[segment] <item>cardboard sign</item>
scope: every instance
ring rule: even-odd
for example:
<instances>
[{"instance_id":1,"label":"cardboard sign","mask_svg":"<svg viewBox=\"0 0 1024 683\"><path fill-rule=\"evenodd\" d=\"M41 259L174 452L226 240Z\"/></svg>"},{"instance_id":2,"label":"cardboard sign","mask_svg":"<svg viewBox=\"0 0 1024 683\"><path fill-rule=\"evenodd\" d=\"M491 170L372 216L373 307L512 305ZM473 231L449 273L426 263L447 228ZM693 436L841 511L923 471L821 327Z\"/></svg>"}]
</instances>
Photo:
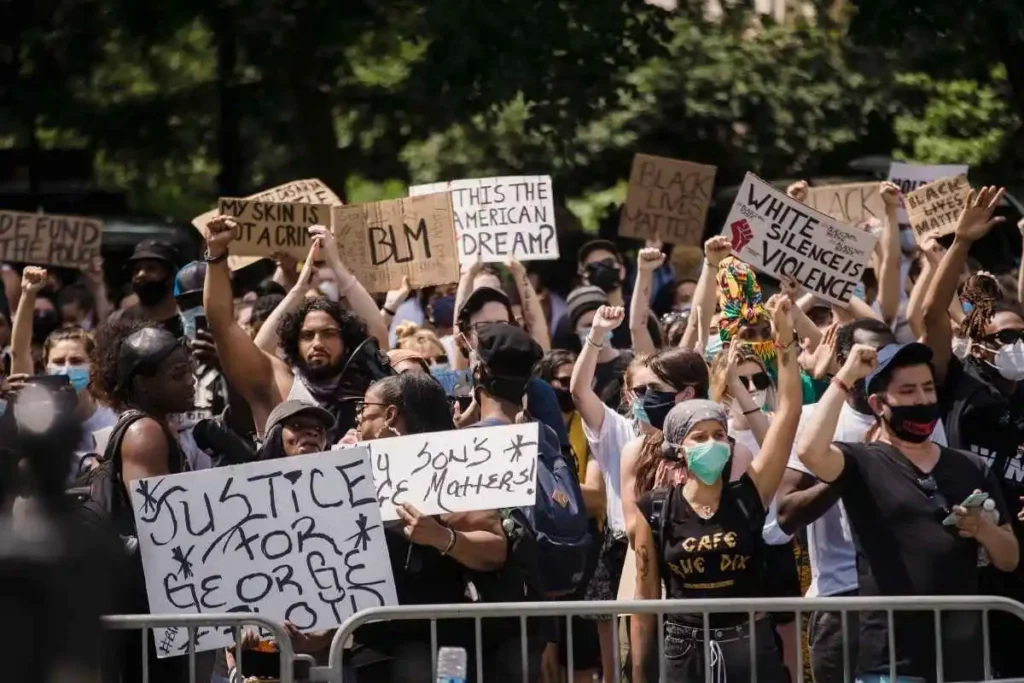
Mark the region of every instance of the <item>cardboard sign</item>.
<instances>
[{"instance_id":1,"label":"cardboard sign","mask_svg":"<svg viewBox=\"0 0 1024 683\"><path fill-rule=\"evenodd\" d=\"M73 216L6 211L0 211L0 261L72 268L80 268L89 266L93 257L100 256L103 228L103 223L95 219Z\"/></svg>"},{"instance_id":2,"label":"cardboard sign","mask_svg":"<svg viewBox=\"0 0 1024 683\"><path fill-rule=\"evenodd\" d=\"M132 481L131 493L149 602L152 614L257 612L276 621L291 620L302 632L334 628L360 609L398 603L366 449L357 448ZM158 657L187 653L188 639L186 629L154 629ZM197 629L197 651L233 645L232 629Z\"/></svg>"},{"instance_id":3,"label":"cardboard sign","mask_svg":"<svg viewBox=\"0 0 1024 683\"><path fill-rule=\"evenodd\" d=\"M875 218L884 222L885 216L885 205L879 190L879 183L868 182L814 187L809 188L806 204L820 212L845 224L853 226L866 219Z\"/></svg>"},{"instance_id":4,"label":"cardboard sign","mask_svg":"<svg viewBox=\"0 0 1024 683\"><path fill-rule=\"evenodd\" d=\"M333 206L340 206L344 203L323 183L318 178L292 181L244 198L249 200L299 203L322 204ZM230 270L237 270L257 262L263 258L259 256L241 256L232 254L227 258ZM218 210L212 210L194 218L191 222L205 240L207 234L206 229L207 224L218 214Z\"/></svg>"},{"instance_id":5,"label":"cardboard sign","mask_svg":"<svg viewBox=\"0 0 1024 683\"><path fill-rule=\"evenodd\" d=\"M941 179L920 187L904 196L904 202L910 223L916 234L919 242L926 237L937 237L955 232L960 215L966 206L967 196L971 189L965 174Z\"/></svg>"},{"instance_id":6,"label":"cardboard sign","mask_svg":"<svg viewBox=\"0 0 1024 683\"><path fill-rule=\"evenodd\" d=\"M751 173L747 173L728 216L723 234L731 238L733 253L756 269L774 277L792 276L810 292L833 303L845 304L853 294L878 238L868 232L850 228L777 190Z\"/></svg>"},{"instance_id":7,"label":"cardboard sign","mask_svg":"<svg viewBox=\"0 0 1024 683\"><path fill-rule=\"evenodd\" d=\"M308 230L311 225L319 224L329 226L331 219L329 205L298 203L281 203L229 198L220 198L219 209L221 214L234 218L238 224L230 250L236 255L268 257L278 253L287 253L301 261L308 255L311 241Z\"/></svg>"},{"instance_id":8,"label":"cardboard sign","mask_svg":"<svg viewBox=\"0 0 1024 683\"><path fill-rule=\"evenodd\" d=\"M656 239L669 243L698 246L702 243L708 207L712 196L716 167L666 158L637 154L633 160L626 201L620 216L619 235L645 240Z\"/></svg>"},{"instance_id":9,"label":"cardboard sign","mask_svg":"<svg viewBox=\"0 0 1024 683\"><path fill-rule=\"evenodd\" d=\"M468 179L409 187L409 195L413 196L451 191L456 234L461 262L505 262L510 256L520 261L557 259L559 255L555 223L552 182L550 176L512 176L481 179Z\"/></svg>"},{"instance_id":10,"label":"cardboard sign","mask_svg":"<svg viewBox=\"0 0 1024 683\"><path fill-rule=\"evenodd\" d=\"M896 184L902 197L922 186L940 179L952 176L966 175L969 169L968 165L927 165L893 162L890 167L888 180ZM898 211L898 220L902 226L910 226L904 203Z\"/></svg>"},{"instance_id":11,"label":"cardboard sign","mask_svg":"<svg viewBox=\"0 0 1024 683\"><path fill-rule=\"evenodd\" d=\"M539 433L537 423L529 423L423 434L381 439L359 444L369 449L382 520L386 521L398 519L395 507L403 503L410 503L423 515L528 506L536 504L536 475Z\"/></svg>"},{"instance_id":12,"label":"cardboard sign","mask_svg":"<svg viewBox=\"0 0 1024 683\"><path fill-rule=\"evenodd\" d=\"M450 195L446 193L332 208L333 229L341 257L351 272L369 292L384 292L400 288L403 276L408 276L413 288L457 282L460 278Z\"/></svg>"}]
</instances>

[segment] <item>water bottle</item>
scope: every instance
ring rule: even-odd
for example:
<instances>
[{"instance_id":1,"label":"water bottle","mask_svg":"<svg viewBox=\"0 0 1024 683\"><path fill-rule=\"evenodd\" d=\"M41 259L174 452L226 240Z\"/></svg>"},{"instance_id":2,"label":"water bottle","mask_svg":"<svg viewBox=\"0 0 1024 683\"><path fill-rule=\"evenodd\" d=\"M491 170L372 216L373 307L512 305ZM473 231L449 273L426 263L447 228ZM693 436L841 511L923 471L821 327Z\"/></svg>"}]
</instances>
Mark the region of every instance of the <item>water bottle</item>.
<instances>
[{"instance_id":1,"label":"water bottle","mask_svg":"<svg viewBox=\"0 0 1024 683\"><path fill-rule=\"evenodd\" d=\"M994 524L998 524L999 516L994 500L989 498L984 501L981 514ZM978 561L977 566L981 567L990 565L990 558L986 549L979 544L978 555Z\"/></svg>"},{"instance_id":2,"label":"water bottle","mask_svg":"<svg viewBox=\"0 0 1024 683\"><path fill-rule=\"evenodd\" d=\"M436 683L465 683L467 671L467 651L460 647L441 647L438 652L437 659L437 674Z\"/></svg>"}]
</instances>

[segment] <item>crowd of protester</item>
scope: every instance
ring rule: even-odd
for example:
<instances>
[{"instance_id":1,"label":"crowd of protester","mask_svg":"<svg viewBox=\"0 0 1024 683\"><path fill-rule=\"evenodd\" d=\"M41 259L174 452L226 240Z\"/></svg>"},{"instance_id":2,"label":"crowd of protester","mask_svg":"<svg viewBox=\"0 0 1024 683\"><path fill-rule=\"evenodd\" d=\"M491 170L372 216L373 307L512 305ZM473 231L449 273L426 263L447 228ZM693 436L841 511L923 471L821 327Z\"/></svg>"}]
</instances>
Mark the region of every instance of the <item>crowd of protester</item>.
<instances>
[{"instance_id":1,"label":"crowd of protester","mask_svg":"<svg viewBox=\"0 0 1024 683\"><path fill-rule=\"evenodd\" d=\"M862 286L846 306L821 302L791 280L771 281L735 258L725 237L708 239L696 279L674 271L661 244L649 243L630 261L613 241L591 240L577 254L578 287L560 297L520 263L467 264L458 283L373 297L347 269L327 228L312 226L310 255L301 264L282 257L273 276L249 291L239 291L228 266L234 221L221 215L211 222L203 260L183 264L167 243L143 241L131 256L131 293L113 302L98 263L78 274L24 264L4 267L0 339L4 365L0 418L5 513L24 523L51 482L73 494L76 517L94 531L113 530L124 563L110 611L148 613L127 485L135 479L324 451L337 444L534 420L541 424L537 506L428 517L406 503L386 539L401 605L500 601L866 596L998 595L1024 601L1024 578L1018 568L1024 486L1024 309L997 276L968 266L970 247L1000 222L992 213L1003 191L985 187L971 194L948 247L931 238L918 247L896 218L899 195L894 185L881 183L886 210L877 245ZM937 627L932 612L898 613L889 628L884 611L846 614L818 610L801 624L792 613L712 614L706 632L702 615L634 616L620 624L610 616L573 619L573 632L543 620L520 633L518 620L485 626L486 680L522 680L521 653L526 652L529 680L562 680L570 642L577 681L653 681L703 681L707 664L718 681L796 681L799 649L806 643L815 682L887 680L891 657L903 681L933 681L940 657L947 680L979 680L982 668L982 632L989 629L993 668L1002 677L1024 676L1014 645L1024 641L1024 625L1014 618L966 612L945 616ZM359 629L346 658L346 677L360 682L429 680L430 633L406 623L381 622ZM137 636L107 643L102 673L110 680L136 680L147 648L150 681L179 681L189 672L185 658L158 659ZM31 416L39 414L74 435L73 458L43 476L25 463L23 431L46 431ZM478 653L473 623L439 625L437 642ZM325 658L333 632L301 633L287 623L296 651ZM200 663L213 682L240 680L234 655L223 651ZM788 194L802 200L808 186L797 182Z\"/></svg>"}]
</instances>

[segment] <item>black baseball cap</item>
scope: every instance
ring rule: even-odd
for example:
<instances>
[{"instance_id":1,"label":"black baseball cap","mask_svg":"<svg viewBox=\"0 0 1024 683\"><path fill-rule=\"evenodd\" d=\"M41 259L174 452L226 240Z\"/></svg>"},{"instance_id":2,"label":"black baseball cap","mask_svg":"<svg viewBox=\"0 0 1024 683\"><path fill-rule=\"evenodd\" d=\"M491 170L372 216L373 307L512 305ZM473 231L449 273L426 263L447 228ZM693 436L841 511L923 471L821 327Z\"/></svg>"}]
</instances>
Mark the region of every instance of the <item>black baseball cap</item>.
<instances>
[{"instance_id":1,"label":"black baseball cap","mask_svg":"<svg viewBox=\"0 0 1024 683\"><path fill-rule=\"evenodd\" d=\"M621 263L622 257L619 248L615 243L609 240L601 239L597 239L586 242L579 250L577 263L582 265L589 254L597 250L605 250L611 252Z\"/></svg>"},{"instance_id":2,"label":"black baseball cap","mask_svg":"<svg viewBox=\"0 0 1024 683\"><path fill-rule=\"evenodd\" d=\"M307 415L316 419L328 430L334 427L335 422L333 416L325 409L315 404L305 401L292 399L280 403L273 409L268 417L264 433L268 432L278 425L292 417L300 414Z\"/></svg>"},{"instance_id":3,"label":"black baseball cap","mask_svg":"<svg viewBox=\"0 0 1024 683\"><path fill-rule=\"evenodd\" d=\"M174 296L177 297L192 294L202 294L206 275L207 267L206 263L201 261L193 261L179 270L175 278L174 285Z\"/></svg>"},{"instance_id":4,"label":"black baseball cap","mask_svg":"<svg viewBox=\"0 0 1024 683\"><path fill-rule=\"evenodd\" d=\"M543 351L537 342L522 328L508 323L490 323L480 327L477 332L478 343L476 349L477 355L492 375L507 378L522 378L524 382L532 376L534 366L543 356Z\"/></svg>"},{"instance_id":5,"label":"black baseball cap","mask_svg":"<svg viewBox=\"0 0 1024 683\"><path fill-rule=\"evenodd\" d=\"M915 342L904 344L889 344L877 350L877 364L874 370L865 379L867 393L872 394L879 390L881 382L896 368L918 365L930 364L933 357L931 349L925 344Z\"/></svg>"},{"instance_id":6,"label":"black baseball cap","mask_svg":"<svg viewBox=\"0 0 1024 683\"><path fill-rule=\"evenodd\" d=\"M181 345L179 339L163 327L145 327L129 335L122 343L118 358L118 383L122 386L128 385L136 374L142 373L149 374L155 372L160 363Z\"/></svg>"},{"instance_id":7,"label":"black baseball cap","mask_svg":"<svg viewBox=\"0 0 1024 683\"><path fill-rule=\"evenodd\" d=\"M178 250L171 244L167 242L159 240L152 239L150 240L145 240L137 244L129 262L150 259L160 261L165 263L173 269L177 268L177 265L181 259Z\"/></svg>"},{"instance_id":8,"label":"black baseball cap","mask_svg":"<svg viewBox=\"0 0 1024 683\"><path fill-rule=\"evenodd\" d=\"M502 304L506 307L509 315L509 321L513 321L514 317L509 297L500 289L485 286L477 288L466 299L458 313L457 321L459 328L464 330L468 325L470 317L478 312L488 303L494 302Z\"/></svg>"}]
</instances>

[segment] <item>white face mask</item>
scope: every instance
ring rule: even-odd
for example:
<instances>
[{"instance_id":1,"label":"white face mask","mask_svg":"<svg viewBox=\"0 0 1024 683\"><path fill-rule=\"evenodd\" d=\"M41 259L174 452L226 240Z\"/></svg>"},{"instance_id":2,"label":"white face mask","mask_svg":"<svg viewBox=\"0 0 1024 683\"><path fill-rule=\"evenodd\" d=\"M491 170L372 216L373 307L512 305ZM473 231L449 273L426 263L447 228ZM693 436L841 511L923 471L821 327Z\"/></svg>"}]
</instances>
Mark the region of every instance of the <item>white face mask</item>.
<instances>
[{"instance_id":1,"label":"white face mask","mask_svg":"<svg viewBox=\"0 0 1024 683\"><path fill-rule=\"evenodd\" d=\"M952 353L958 358L962 360L967 357L969 350L969 340L963 337L955 336L952 341Z\"/></svg>"},{"instance_id":2,"label":"white face mask","mask_svg":"<svg viewBox=\"0 0 1024 683\"><path fill-rule=\"evenodd\" d=\"M318 288L321 294L333 302L337 302L339 299L339 289L337 283L332 281L326 281L319 284Z\"/></svg>"},{"instance_id":3,"label":"white face mask","mask_svg":"<svg viewBox=\"0 0 1024 683\"><path fill-rule=\"evenodd\" d=\"M1019 340L1011 345L1006 345L1002 347L996 352L994 360L992 364L1002 377L1010 381L1016 382L1024 379L1024 341Z\"/></svg>"},{"instance_id":4,"label":"white face mask","mask_svg":"<svg viewBox=\"0 0 1024 683\"><path fill-rule=\"evenodd\" d=\"M756 406L763 409L766 405L767 401L767 390L757 390L752 393L751 397L753 401Z\"/></svg>"}]
</instances>

